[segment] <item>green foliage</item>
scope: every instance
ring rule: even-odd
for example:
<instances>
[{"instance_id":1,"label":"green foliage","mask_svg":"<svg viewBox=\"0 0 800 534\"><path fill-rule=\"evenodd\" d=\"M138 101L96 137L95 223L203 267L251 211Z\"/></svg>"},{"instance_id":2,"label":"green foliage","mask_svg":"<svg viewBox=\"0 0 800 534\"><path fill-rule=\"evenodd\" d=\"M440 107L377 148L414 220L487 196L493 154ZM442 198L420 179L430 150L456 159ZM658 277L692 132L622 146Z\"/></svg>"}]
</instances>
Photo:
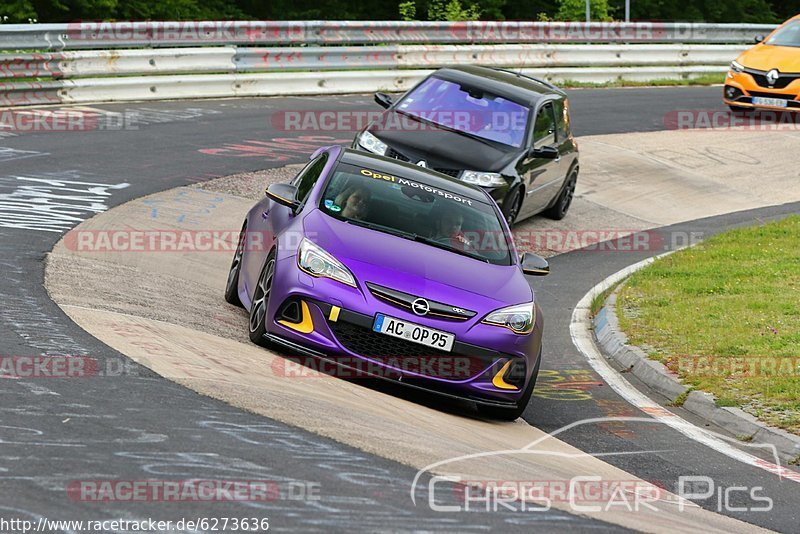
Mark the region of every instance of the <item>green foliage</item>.
<instances>
[{"instance_id":1,"label":"green foliage","mask_svg":"<svg viewBox=\"0 0 800 534\"><path fill-rule=\"evenodd\" d=\"M481 15L481 10L476 3L467 7L461 5L460 0L431 0L428 6L428 20L453 21L463 21L478 20Z\"/></svg>"},{"instance_id":2,"label":"green foliage","mask_svg":"<svg viewBox=\"0 0 800 534\"><path fill-rule=\"evenodd\" d=\"M398 0L266 0L0 0L0 20L9 23L26 23L30 18L49 23L88 20L285 20L393 20L399 18L406 20L424 19L461 21L466 20L568 20L583 21L585 17L585 0ZM631 20L700 21L712 23L778 23L800 12L800 0L633 0L631 4ZM624 0L590 0L592 20L606 21L624 18Z\"/></svg>"},{"instance_id":3,"label":"green foliage","mask_svg":"<svg viewBox=\"0 0 800 534\"><path fill-rule=\"evenodd\" d=\"M398 7L401 20L406 21L412 21L416 20L416 3L412 0L400 3Z\"/></svg>"},{"instance_id":4,"label":"green foliage","mask_svg":"<svg viewBox=\"0 0 800 534\"><path fill-rule=\"evenodd\" d=\"M555 16L555 20L564 21L586 21L585 11L586 9L586 4L585 0L559 0L559 8ZM609 4L608 0L590 0L590 20L606 22L613 20L609 13Z\"/></svg>"},{"instance_id":5,"label":"green foliage","mask_svg":"<svg viewBox=\"0 0 800 534\"><path fill-rule=\"evenodd\" d=\"M30 0L6 0L0 7L0 23L27 23L37 18L37 14Z\"/></svg>"}]
</instances>

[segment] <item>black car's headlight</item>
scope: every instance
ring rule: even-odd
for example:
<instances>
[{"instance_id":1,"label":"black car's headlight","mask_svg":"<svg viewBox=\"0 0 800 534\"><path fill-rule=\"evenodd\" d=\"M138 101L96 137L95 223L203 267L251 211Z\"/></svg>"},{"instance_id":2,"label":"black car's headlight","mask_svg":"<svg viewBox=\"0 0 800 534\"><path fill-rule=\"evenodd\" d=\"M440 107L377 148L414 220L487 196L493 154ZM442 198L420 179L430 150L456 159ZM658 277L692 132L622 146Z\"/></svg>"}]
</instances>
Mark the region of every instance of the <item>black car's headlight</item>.
<instances>
[{"instance_id":1,"label":"black car's headlight","mask_svg":"<svg viewBox=\"0 0 800 534\"><path fill-rule=\"evenodd\" d=\"M356 287L355 279L352 273L339 261L323 249L304 237L299 246L297 258L298 267L305 272L315 277L323 277L335 280L352 287Z\"/></svg>"},{"instance_id":2,"label":"black car's headlight","mask_svg":"<svg viewBox=\"0 0 800 534\"><path fill-rule=\"evenodd\" d=\"M494 187L506 185L506 180L499 173L464 170L460 176L460 180L466 183L487 187Z\"/></svg>"},{"instance_id":3,"label":"black car's headlight","mask_svg":"<svg viewBox=\"0 0 800 534\"><path fill-rule=\"evenodd\" d=\"M358 142L359 145L366 150L375 154L384 155L388 149L387 145L368 131L364 131L359 135Z\"/></svg>"},{"instance_id":4,"label":"black car's headlight","mask_svg":"<svg viewBox=\"0 0 800 534\"><path fill-rule=\"evenodd\" d=\"M533 302L522 304L507 307L497 310L487 315L481 322L485 324L507 328L518 334L529 334L533 329L535 321L535 306Z\"/></svg>"}]
</instances>

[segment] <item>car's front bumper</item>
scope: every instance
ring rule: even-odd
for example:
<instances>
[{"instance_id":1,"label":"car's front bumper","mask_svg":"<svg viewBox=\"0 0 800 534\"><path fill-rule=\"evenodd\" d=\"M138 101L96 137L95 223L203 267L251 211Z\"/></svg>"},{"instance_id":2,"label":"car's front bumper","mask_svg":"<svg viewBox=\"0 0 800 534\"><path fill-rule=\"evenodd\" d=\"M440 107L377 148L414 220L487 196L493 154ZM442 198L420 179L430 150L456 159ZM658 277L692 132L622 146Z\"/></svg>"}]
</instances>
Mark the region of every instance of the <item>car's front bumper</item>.
<instances>
[{"instance_id":1,"label":"car's front bumper","mask_svg":"<svg viewBox=\"0 0 800 534\"><path fill-rule=\"evenodd\" d=\"M373 299L372 295L330 280L313 278L296 268L292 259L286 258L277 265L268 313L267 339L305 355L336 363L340 369L334 375L346 377L374 377L392 381L417 389L494 406L515 406L525 390L540 353L542 320L538 317L534 332L524 337L497 327L480 324L480 334L457 334L452 350L446 353L371 331L376 312L412 321L402 310ZM292 322L282 318L283 306L288 302L297 302L306 315ZM495 348L488 347L485 329L496 329ZM437 329L453 332L453 328L436 324ZM286 360L286 364L296 369L296 362ZM328 291L332 283L338 291Z\"/></svg>"},{"instance_id":2,"label":"car's front bumper","mask_svg":"<svg viewBox=\"0 0 800 534\"><path fill-rule=\"evenodd\" d=\"M778 111L800 111L800 80L796 80L781 88L761 87L750 72L735 73L731 71L726 78L723 90L723 100L727 105L747 108L768 109ZM776 106L757 105L753 104L753 97L761 97L774 98L786 101L786 107Z\"/></svg>"}]
</instances>

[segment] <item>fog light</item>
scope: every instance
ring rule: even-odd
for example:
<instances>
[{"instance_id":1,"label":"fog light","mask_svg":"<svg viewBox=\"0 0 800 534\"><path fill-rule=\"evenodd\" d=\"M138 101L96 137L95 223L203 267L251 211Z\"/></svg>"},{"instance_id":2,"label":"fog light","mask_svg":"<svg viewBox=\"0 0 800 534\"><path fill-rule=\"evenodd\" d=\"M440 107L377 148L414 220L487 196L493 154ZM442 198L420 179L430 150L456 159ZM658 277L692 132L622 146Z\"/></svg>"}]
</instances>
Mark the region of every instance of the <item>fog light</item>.
<instances>
[{"instance_id":1,"label":"fog light","mask_svg":"<svg viewBox=\"0 0 800 534\"><path fill-rule=\"evenodd\" d=\"M737 98L743 95L743 92L737 88L732 86L725 86L724 92L726 99L732 100Z\"/></svg>"}]
</instances>

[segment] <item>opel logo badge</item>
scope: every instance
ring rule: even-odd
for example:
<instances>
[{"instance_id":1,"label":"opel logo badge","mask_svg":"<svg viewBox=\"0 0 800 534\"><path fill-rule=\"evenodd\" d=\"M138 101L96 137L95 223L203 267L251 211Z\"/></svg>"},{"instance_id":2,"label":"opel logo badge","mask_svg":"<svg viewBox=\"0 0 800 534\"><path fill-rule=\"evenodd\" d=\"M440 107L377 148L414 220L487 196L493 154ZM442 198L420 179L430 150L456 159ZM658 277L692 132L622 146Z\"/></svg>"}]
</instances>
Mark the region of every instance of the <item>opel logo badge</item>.
<instances>
[{"instance_id":1,"label":"opel logo badge","mask_svg":"<svg viewBox=\"0 0 800 534\"><path fill-rule=\"evenodd\" d=\"M423 168L427 168L427 164L425 160L421 160L417 162L416 165L421 167Z\"/></svg>"},{"instance_id":2,"label":"opel logo badge","mask_svg":"<svg viewBox=\"0 0 800 534\"><path fill-rule=\"evenodd\" d=\"M770 85L774 85L777 81L780 76L779 70L775 69L771 69L766 75L767 80Z\"/></svg>"},{"instance_id":3,"label":"opel logo badge","mask_svg":"<svg viewBox=\"0 0 800 534\"><path fill-rule=\"evenodd\" d=\"M419 316L423 316L427 315L430 310L429 303L425 299L419 298L414 300L412 304L412 310L415 314Z\"/></svg>"}]
</instances>

